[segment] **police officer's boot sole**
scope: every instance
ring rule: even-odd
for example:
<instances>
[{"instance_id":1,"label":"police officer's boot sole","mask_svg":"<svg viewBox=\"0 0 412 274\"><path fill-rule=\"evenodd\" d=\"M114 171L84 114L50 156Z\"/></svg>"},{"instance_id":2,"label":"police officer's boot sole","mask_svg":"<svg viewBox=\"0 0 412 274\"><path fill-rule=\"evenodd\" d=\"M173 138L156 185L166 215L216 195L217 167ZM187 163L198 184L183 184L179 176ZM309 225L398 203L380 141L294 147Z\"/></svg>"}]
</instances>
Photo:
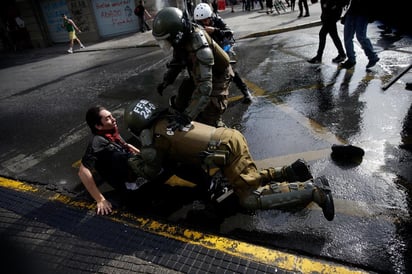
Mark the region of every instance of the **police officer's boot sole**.
<instances>
[{"instance_id":1,"label":"police officer's boot sole","mask_svg":"<svg viewBox=\"0 0 412 274\"><path fill-rule=\"evenodd\" d=\"M314 184L317 188L318 194L314 194L319 197L314 197L315 202L322 208L322 211L324 216L328 221L332 221L334 219L335 211L334 207L334 203L331 191L330 186L327 179L323 176L314 179Z\"/></svg>"}]
</instances>

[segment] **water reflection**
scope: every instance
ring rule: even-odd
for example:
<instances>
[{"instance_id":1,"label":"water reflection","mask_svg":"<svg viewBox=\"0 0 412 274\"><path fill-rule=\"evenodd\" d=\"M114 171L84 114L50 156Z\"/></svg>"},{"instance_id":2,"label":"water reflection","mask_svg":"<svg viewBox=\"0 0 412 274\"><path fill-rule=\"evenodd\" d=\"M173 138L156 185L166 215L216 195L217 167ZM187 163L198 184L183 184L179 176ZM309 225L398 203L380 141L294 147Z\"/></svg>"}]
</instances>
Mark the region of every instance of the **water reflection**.
<instances>
[{"instance_id":1,"label":"water reflection","mask_svg":"<svg viewBox=\"0 0 412 274\"><path fill-rule=\"evenodd\" d=\"M404 272L409 274L412 270L412 262L410 258L412 258L412 223L411 219L412 209L412 171L411 167L412 159L412 103L403 121L402 129L400 134L401 138L400 150L398 156L398 165L396 165L399 169L397 178L395 181L396 184L401 186L405 191L407 196L407 207L409 218L405 219L397 225L398 229L398 233L404 242L404 246L403 250L405 253L403 258L406 258L404 263L405 267Z\"/></svg>"}]
</instances>

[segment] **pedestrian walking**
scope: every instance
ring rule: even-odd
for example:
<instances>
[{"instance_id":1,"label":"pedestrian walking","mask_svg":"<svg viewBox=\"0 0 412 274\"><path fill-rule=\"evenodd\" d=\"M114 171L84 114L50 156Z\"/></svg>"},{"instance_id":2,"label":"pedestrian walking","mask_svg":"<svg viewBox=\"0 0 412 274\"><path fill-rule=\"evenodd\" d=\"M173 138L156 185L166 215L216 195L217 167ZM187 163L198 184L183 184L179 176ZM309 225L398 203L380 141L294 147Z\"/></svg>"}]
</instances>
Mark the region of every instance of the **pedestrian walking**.
<instances>
[{"instance_id":1,"label":"pedestrian walking","mask_svg":"<svg viewBox=\"0 0 412 274\"><path fill-rule=\"evenodd\" d=\"M266 12L267 14L272 13L273 13L273 0L266 0Z\"/></svg>"},{"instance_id":2,"label":"pedestrian walking","mask_svg":"<svg viewBox=\"0 0 412 274\"><path fill-rule=\"evenodd\" d=\"M343 63L341 65L342 68L349 69L355 66L356 62L356 55L354 50L353 39L355 35L369 61L365 68L370 68L374 66L380 60L373 48L370 40L367 36L367 29L369 22L373 22L374 11L373 13L375 3L371 0L351 0L349 7L344 17L344 43L346 51L347 56L347 60Z\"/></svg>"},{"instance_id":3,"label":"pedestrian walking","mask_svg":"<svg viewBox=\"0 0 412 274\"><path fill-rule=\"evenodd\" d=\"M295 9L295 4L296 0L291 0L290 4L291 10L292 11L296 10Z\"/></svg>"},{"instance_id":4,"label":"pedestrian walking","mask_svg":"<svg viewBox=\"0 0 412 274\"><path fill-rule=\"evenodd\" d=\"M146 16L151 19L151 15L149 14L144 6L143 1L139 1L139 3L136 7L134 11L134 14L138 17L138 21L140 29L140 30L142 33L146 31L144 30L151 30L145 19L145 15Z\"/></svg>"},{"instance_id":5,"label":"pedestrian walking","mask_svg":"<svg viewBox=\"0 0 412 274\"><path fill-rule=\"evenodd\" d=\"M85 47L80 40L76 35L76 31L79 33L81 33L81 31L77 26L73 20L68 18L66 14L62 14L63 19L63 23L62 27L66 29L69 35L70 45L69 50L68 48L68 53L73 53L73 51L74 41L78 42L80 46L80 48L85 48Z\"/></svg>"},{"instance_id":6,"label":"pedestrian walking","mask_svg":"<svg viewBox=\"0 0 412 274\"><path fill-rule=\"evenodd\" d=\"M310 16L309 12L309 8L308 5L307 0L298 0L298 5L300 13L299 12L298 18L303 17L308 17ZM305 10L305 15L303 15L303 7Z\"/></svg>"},{"instance_id":7,"label":"pedestrian walking","mask_svg":"<svg viewBox=\"0 0 412 274\"><path fill-rule=\"evenodd\" d=\"M337 22L341 17L342 11L344 6L348 5L348 1L344 0L321 0L321 11L322 9L321 18L322 26L319 32L319 44L316 56L307 61L310 63L321 63L322 59L323 52L326 44L326 40L327 34L329 34L335 46L338 51L338 56L332 59L332 62L336 63L340 63L346 59L346 55L341 41L338 34L337 29Z\"/></svg>"}]
</instances>

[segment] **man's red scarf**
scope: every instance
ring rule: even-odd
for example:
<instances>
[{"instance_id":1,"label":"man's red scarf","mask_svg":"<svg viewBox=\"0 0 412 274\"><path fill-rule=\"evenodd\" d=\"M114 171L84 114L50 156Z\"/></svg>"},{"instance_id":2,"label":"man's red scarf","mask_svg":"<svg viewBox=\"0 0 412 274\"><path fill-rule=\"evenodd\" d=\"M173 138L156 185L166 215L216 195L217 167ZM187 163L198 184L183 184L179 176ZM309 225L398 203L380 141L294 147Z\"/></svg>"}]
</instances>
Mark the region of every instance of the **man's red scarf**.
<instances>
[{"instance_id":1,"label":"man's red scarf","mask_svg":"<svg viewBox=\"0 0 412 274\"><path fill-rule=\"evenodd\" d=\"M127 144L120 135L118 130L117 125L116 127L110 130L99 130L95 133L98 135L102 136L106 138L112 142L116 143L120 145L126 150L130 152L132 152L128 145Z\"/></svg>"}]
</instances>

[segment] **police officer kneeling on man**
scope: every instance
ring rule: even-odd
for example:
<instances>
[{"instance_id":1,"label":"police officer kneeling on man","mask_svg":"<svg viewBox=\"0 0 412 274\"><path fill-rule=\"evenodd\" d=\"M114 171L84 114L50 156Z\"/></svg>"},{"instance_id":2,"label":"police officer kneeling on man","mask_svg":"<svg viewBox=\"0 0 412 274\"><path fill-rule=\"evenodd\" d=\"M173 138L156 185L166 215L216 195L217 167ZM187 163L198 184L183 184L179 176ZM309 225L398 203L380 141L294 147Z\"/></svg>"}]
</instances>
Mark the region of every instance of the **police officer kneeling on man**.
<instances>
[{"instance_id":1,"label":"police officer kneeling on man","mask_svg":"<svg viewBox=\"0 0 412 274\"><path fill-rule=\"evenodd\" d=\"M320 206L326 219L330 221L334 219L334 205L330 187L325 177L313 178L306 163L302 160L298 160L291 165L278 168L270 168L258 170L249 151L247 141L241 133L234 129L221 127L217 128L193 121L189 122L179 118L181 114L172 112L168 108L160 109L153 103L147 100L141 99L129 106L125 111L124 118L128 129L139 141L141 145L139 154L132 156L129 160L129 164L137 176L141 176L148 180L153 180L160 174L164 163L175 162L203 167L206 172L213 167L217 167L228 182L237 196L242 207L249 210L262 209L282 208L300 205L306 205L313 201Z\"/></svg>"},{"instance_id":2,"label":"police officer kneeling on man","mask_svg":"<svg viewBox=\"0 0 412 274\"><path fill-rule=\"evenodd\" d=\"M153 29L152 34L162 49L166 52L173 50L173 57L168 65L162 81L157 88L158 93L162 95L165 88L173 83L181 72L186 69L189 76L181 84L176 96L171 96L171 106L177 110L184 113L189 119L194 120L210 125L220 127L225 125L222 119L222 115L228 106L228 97L230 84L234 74L230 63L230 59L227 53L216 43L211 38L203 29L190 22L190 21L180 9L173 7L166 7L159 11L156 15L153 21Z\"/></svg>"}]
</instances>

